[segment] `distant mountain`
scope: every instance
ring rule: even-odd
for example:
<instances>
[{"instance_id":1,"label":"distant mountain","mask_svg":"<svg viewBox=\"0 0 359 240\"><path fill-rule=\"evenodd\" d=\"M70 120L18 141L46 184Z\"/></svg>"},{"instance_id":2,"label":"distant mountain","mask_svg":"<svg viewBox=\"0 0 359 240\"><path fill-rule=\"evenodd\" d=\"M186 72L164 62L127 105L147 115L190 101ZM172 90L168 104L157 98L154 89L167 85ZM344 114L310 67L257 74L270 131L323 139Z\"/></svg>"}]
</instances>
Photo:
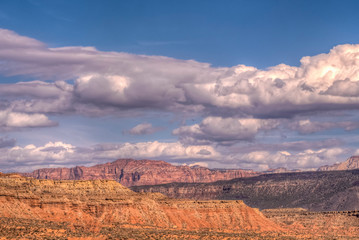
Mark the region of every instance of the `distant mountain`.
<instances>
[{"instance_id":1,"label":"distant mountain","mask_svg":"<svg viewBox=\"0 0 359 240\"><path fill-rule=\"evenodd\" d=\"M211 183L173 183L160 185L146 186L135 186L130 188L137 192L158 192L173 198L179 198L199 200L213 199L222 200L243 200L248 206L262 209L275 208L304 208L315 211L336 211L355 210L359 209L359 169L355 170L337 171L323 171L287 173L268 174L247 178L241 178L224 181L219 181Z\"/></svg>"},{"instance_id":2,"label":"distant mountain","mask_svg":"<svg viewBox=\"0 0 359 240\"><path fill-rule=\"evenodd\" d=\"M191 167L187 166L175 166L164 161L152 160L120 159L110 163L102 164L90 167L78 166L71 168L47 168L35 170L31 173L22 173L23 176L41 179L68 180L84 180L103 179L114 180L127 187L132 186L161 184L175 182L188 182L192 183L197 182L212 182L220 180L228 180L238 178L256 176L260 174L251 170L244 170L240 169L230 170L214 170L198 166Z\"/></svg>"},{"instance_id":3,"label":"distant mountain","mask_svg":"<svg viewBox=\"0 0 359 240\"><path fill-rule=\"evenodd\" d=\"M353 156L349 158L344 162L340 163L339 163L329 166L328 165L324 166L318 168L318 171L331 171L344 170L348 170L359 169L359 156Z\"/></svg>"}]
</instances>

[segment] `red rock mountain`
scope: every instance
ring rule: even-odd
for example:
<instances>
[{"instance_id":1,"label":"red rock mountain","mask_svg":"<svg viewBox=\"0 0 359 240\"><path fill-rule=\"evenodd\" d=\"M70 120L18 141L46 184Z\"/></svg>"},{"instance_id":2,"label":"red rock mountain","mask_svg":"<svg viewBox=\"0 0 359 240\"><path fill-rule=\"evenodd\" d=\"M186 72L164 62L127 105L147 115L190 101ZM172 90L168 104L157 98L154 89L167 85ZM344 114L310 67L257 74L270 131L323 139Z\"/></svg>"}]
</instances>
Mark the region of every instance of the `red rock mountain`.
<instances>
[{"instance_id":1,"label":"red rock mountain","mask_svg":"<svg viewBox=\"0 0 359 240\"><path fill-rule=\"evenodd\" d=\"M339 163L329 166L328 165L318 168L318 171L331 171L344 170L348 170L359 169L359 156L353 156L349 158L344 162L340 163Z\"/></svg>"},{"instance_id":2,"label":"red rock mountain","mask_svg":"<svg viewBox=\"0 0 359 240\"><path fill-rule=\"evenodd\" d=\"M186 166L175 166L163 161L153 160L145 160L119 159L119 160L109 163L97 165L90 167L78 166L71 168L47 168L35 170L31 173L23 173L22 175L39 179L70 180L88 180L101 179L114 180L127 187L132 186L161 184L175 182L187 182L191 183L200 182L212 182L220 180L228 180L236 178L248 177L260 175L259 173L249 170L235 169L237 170L214 170L203 167L196 166L192 167Z\"/></svg>"}]
</instances>

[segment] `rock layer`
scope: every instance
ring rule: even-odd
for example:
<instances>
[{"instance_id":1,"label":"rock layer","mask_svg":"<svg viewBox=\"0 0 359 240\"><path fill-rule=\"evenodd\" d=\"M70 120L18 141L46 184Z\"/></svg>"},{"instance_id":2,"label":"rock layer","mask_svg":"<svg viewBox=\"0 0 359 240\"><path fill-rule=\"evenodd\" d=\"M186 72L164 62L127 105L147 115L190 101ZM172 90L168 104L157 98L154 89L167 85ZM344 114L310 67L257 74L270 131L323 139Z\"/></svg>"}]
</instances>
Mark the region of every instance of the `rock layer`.
<instances>
[{"instance_id":1,"label":"rock layer","mask_svg":"<svg viewBox=\"0 0 359 240\"><path fill-rule=\"evenodd\" d=\"M197 166L193 167L185 166L175 166L163 161L148 160L121 159L113 162L89 167L78 166L73 168L48 168L36 170L31 173L26 173L22 175L39 179L70 180L84 180L105 179L118 181L120 183L125 186L131 186L148 185L161 184L175 182L212 182L220 180L228 180L236 178L255 176L260 174L249 170L243 170L239 169L235 170L214 170Z\"/></svg>"},{"instance_id":2,"label":"rock layer","mask_svg":"<svg viewBox=\"0 0 359 240\"><path fill-rule=\"evenodd\" d=\"M249 231L258 232L282 232L283 228L266 218L259 210L248 207L241 201L198 201L169 199L160 194L138 194L124 187L117 182L110 180L78 181L48 180L40 180L28 178L1 176L0 181L0 219L33 219L39 221L46 221L71 224L77 226L81 226L89 231L98 231L105 227L138 228L166 229L192 231L202 230L233 232L245 232Z\"/></svg>"},{"instance_id":3,"label":"rock layer","mask_svg":"<svg viewBox=\"0 0 359 240\"><path fill-rule=\"evenodd\" d=\"M310 213L305 210L267 210L264 215L259 210L248 207L241 201L216 200L206 201L182 200L170 199L161 194L136 193L111 180L76 181L62 180L41 180L6 174L0 177L0 239L93 239L241 239L329 239L356 239L359 233L358 223L357 219L359 212L331 213ZM326 227L326 223L333 224Z\"/></svg>"}]
</instances>

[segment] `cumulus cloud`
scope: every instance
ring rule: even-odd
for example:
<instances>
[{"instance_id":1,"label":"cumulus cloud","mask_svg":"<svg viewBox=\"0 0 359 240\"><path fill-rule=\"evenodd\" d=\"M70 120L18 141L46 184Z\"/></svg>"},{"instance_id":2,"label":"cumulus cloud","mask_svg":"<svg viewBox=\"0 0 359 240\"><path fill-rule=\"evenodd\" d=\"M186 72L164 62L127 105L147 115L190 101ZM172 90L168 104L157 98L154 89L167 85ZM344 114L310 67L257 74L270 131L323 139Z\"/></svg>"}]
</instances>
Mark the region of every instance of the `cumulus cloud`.
<instances>
[{"instance_id":1,"label":"cumulus cloud","mask_svg":"<svg viewBox=\"0 0 359 240\"><path fill-rule=\"evenodd\" d=\"M192 162L206 160L214 162L219 161L241 167L241 163L255 168L274 167L287 164L287 168L310 167L321 163L326 156L330 159L340 155L340 150L334 147L333 142L323 142L313 146L308 146L308 142L287 143L288 150L283 150L279 144L246 145L241 153L221 148L230 145L238 150L242 147L235 144L254 140L258 133L279 128L296 131L302 134L308 134L335 128L349 130L358 129L358 123L350 121L324 122L313 121L310 117L303 119L303 115L308 116L313 112L359 110L359 45L340 45L331 49L329 53L303 57L299 67L282 64L262 70L249 66L241 65L219 68L192 60L181 60L160 56L149 56L115 52L102 52L93 47L71 46L50 48L44 43L5 29L0 29L0 74L8 76L25 76L36 81L11 84L0 84L0 130L7 131L30 127L47 127L56 125L49 117L53 114L72 114L98 116L110 115L123 116L154 111L174 112L180 115L193 114L204 118L200 123L175 129L173 133L180 138L180 143L165 143L155 142L100 145L87 148L56 146L42 146L12 147L11 141L3 145L11 148L1 148L0 163L8 169L17 166L55 166L78 163L84 164L123 157L146 158L164 158L175 161L192 159ZM129 134L148 134L154 131L154 127L145 123L134 127Z\"/></svg>"},{"instance_id":2,"label":"cumulus cloud","mask_svg":"<svg viewBox=\"0 0 359 240\"><path fill-rule=\"evenodd\" d=\"M163 159L177 161L186 159L190 161L201 159L203 160L217 158L220 154L213 148L209 146L185 146L180 143L170 143L153 141L155 142L126 143L120 144L100 144L87 148L82 148L61 142L50 142L42 146L36 146L32 144L23 147L17 146L9 148L0 148L0 171L8 172L9 171L30 171L38 168L51 167L59 167L79 165L93 165L97 163L105 163L120 158L151 159ZM208 154L201 154L201 151L206 151Z\"/></svg>"},{"instance_id":3,"label":"cumulus cloud","mask_svg":"<svg viewBox=\"0 0 359 240\"><path fill-rule=\"evenodd\" d=\"M225 68L215 68L206 63L202 63L191 60L180 60L159 56L150 56L113 52L103 52L91 47L69 47L49 48L43 43L33 39L19 35L3 28L0 35L0 56L1 60L0 73L8 75L24 75L46 80L75 80L75 83L66 90L71 97L71 106L76 106L80 113L86 112L84 109L96 106L100 110L114 107L121 110L136 109L158 109L168 111L190 111L205 114L222 114L229 117L247 116L260 117L288 117L306 112L351 109L357 109L359 101L358 92L359 70L359 45L341 45L334 47L329 53L301 58L301 66L297 67L282 64L264 70L242 65ZM18 85L16 90L12 90L11 95L25 92L32 97L50 97L55 94L54 99L60 99L64 90L53 86L51 91L46 92L40 86L50 88L43 83L38 83L37 90L31 95L28 87ZM38 105L30 100L22 104ZM56 110L61 111L69 110L67 106ZM56 106L66 104L57 102Z\"/></svg>"},{"instance_id":4,"label":"cumulus cloud","mask_svg":"<svg viewBox=\"0 0 359 240\"><path fill-rule=\"evenodd\" d=\"M172 143L153 141L155 142L147 142L131 143L117 144L109 145L107 144L103 146L102 144L95 146L94 151L96 153L95 156L101 158L113 159L121 157L128 158L152 158L181 159L209 159L218 156L219 154L213 147L209 146L186 146L182 144L177 142ZM200 151L206 151L210 154L203 155ZM105 146L105 152L103 150Z\"/></svg>"},{"instance_id":5,"label":"cumulus cloud","mask_svg":"<svg viewBox=\"0 0 359 240\"><path fill-rule=\"evenodd\" d=\"M43 114L30 114L15 112L13 112L9 110L4 110L6 111L0 111L0 130L9 130L22 128L33 127L48 127L55 126L58 124L55 122L51 121L48 117Z\"/></svg>"},{"instance_id":6,"label":"cumulus cloud","mask_svg":"<svg viewBox=\"0 0 359 240\"><path fill-rule=\"evenodd\" d=\"M181 141L188 144L209 144L215 142L222 144L232 144L238 141L248 141L253 140L257 133L261 130L270 130L276 128L279 124L278 120L268 120L248 118L249 119L233 118L211 117L207 117L199 124L188 126L183 126L174 130L172 134L178 135Z\"/></svg>"},{"instance_id":7,"label":"cumulus cloud","mask_svg":"<svg viewBox=\"0 0 359 240\"><path fill-rule=\"evenodd\" d=\"M50 142L42 146L38 147L32 144L28 145L24 147L16 146L8 149L4 148L0 149L1 154L0 159L1 171L23 171L36 169L42 167L47 167L64 166L67 164L73 164L73 160L72 156L74 152L75 147L71 145L60 142Z\"/></svg>"},{"instance_id":8,"label":"cumulus cloud","mask_svg":"<svg viewBox=\"0 0 359 240\"><path fill-rule=\"evenodd\" d=\"M58 81L50 83L39 81L33 81L29 82L22 82L14 84L0 84L0 100L7 100L7 108L10 108L14 111L32 113L65 113L73 111L77 107L74 100L73 85L67 83L63 81Z\"/></svg>"},{"instance_id":9,"label":"cumulus cloud","mask_svg":"<svg viewBox=\"0 0 359 240\"><path fill-rule=\"evenodd\" d=\"M23 147L17 146L10 146L15 142L4 144L9 146L0 148L0 164L2 172L19 171L31 171L35 169L47 167L68 167L78 165L92 166L96 164L109 162L119 158L150 159L164 160L177 164L184 163L191 166L198 165L202 166L227 168L244 168L258 170L266 170L270 168L285 167L289 169L305 169L303 170L315 169L320 166L342 161L355 150L340 147L327 145L321 148L319 144L315 147L311 148L309 143L307 144L308 148L304 149L297 149L293 148L284 150L279 149L249 149L246 151L236 151L229 153L208 145L184 145L178 142L154 142L124 143L115 143L99 144L89 147L79 147L62 142L51 142L47 143L42 146L36 146L32 144Z\"/></svg>"},{"instance_id":10,"label":"cumulus cloud","mask_svg":"<svg viewBox=\"0 0 359 240\"><path fill-rule=\"evenodd\" d=\"M145 135L154 133L162 129L158 127L153 127L152 124L148 123L142 123L137 125L136 126L129 130L124 132L125 133L127 133L131 135Z\"/></svg>"},{"instance_id":11,"label":"cumulus cloud","mask_svg":"<svg viewBox=\"0 0 359 240\"><path fill-rule=\"evenodd\" d=\"M229 163L233 163L244 168L253 168L261 170L266 170L272 168L284 167L288 169L295 169L314 170L321 166L325 165L329 163L335 163L339 158L342 162L341 155L344 153L348 153L348 150L341 148L336 147L332 148L325 148L317 150L307 149L303 151L298 152L280 151L273 152L267 151L255 151L244 154L239 154L229 155L226 161Z\"/></svg>"}]
</instances>

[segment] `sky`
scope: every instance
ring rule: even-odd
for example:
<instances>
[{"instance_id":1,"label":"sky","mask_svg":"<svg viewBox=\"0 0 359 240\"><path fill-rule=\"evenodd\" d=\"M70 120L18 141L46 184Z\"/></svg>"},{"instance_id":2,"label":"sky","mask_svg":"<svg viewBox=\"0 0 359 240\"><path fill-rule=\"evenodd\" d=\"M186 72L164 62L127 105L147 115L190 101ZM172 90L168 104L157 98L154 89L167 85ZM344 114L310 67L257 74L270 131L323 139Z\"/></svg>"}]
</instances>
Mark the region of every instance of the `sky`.
<instances>
[{"instance_id":1,"label":"sky","mask_svg":"<svg viewBox=\"0 0 359 240\"><path fill-rule=\"evenodd\" d=\"M313 170L321 166L344 161L352 155L359 154L359 58L358 1L310 0L279 0L225 1L203 0L194 1L156 0L149 1L81 0L72 1L56 0L0 0L0 172L27 172L38 168L84 166L110 162L120 158L164 160L177 165L198 165L214 168L241 168L261 171L281 167L290 169Z\"/></svg>"}]
</instances>

